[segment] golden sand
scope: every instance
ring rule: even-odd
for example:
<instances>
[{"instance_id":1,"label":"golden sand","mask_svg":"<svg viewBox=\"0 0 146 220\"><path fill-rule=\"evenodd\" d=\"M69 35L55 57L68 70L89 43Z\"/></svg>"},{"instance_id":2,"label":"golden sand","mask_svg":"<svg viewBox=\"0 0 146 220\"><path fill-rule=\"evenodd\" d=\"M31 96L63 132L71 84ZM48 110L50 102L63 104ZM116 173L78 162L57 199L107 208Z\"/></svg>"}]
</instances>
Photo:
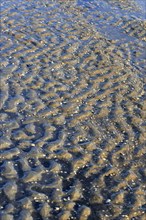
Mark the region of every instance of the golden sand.
<instances>
[{"instance_id":1,"label":"golden sand","mask_svg":"<svg viewBox=\"0 0 146 220\"><path fill-rule=\"evenodd\" d=\"M145 91L146 87L145 72L145 45L146 23L142 16L142 12L137 1L120 1L111 0L105 1L52 1L26 0L18 2L14 1L2 1L1 32L1 74L0 78L1 88L1 100L0 107L1 111L0 168L1 172L0 183L1 192L0 197L0 219L5 220L72 220L144 220L146 216L146 187L145 183L146 179L146 123L145 125L146 115Z\"/></svg>"}]
</instances>

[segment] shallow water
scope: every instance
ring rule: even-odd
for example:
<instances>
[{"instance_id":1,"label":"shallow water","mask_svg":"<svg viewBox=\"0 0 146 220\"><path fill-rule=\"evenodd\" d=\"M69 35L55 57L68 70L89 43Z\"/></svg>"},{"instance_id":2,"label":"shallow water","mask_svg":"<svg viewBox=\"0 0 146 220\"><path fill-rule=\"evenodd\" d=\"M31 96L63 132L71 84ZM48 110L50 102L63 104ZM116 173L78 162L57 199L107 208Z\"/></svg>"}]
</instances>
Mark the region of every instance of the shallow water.
<instances>
[{"instance_id":1,"label":"shallow water","mask_svg":"<svg viewBox=\"0 0 146 220\"><path fill-rule=\"evenodd\" d=\"M138 0L134 1L127 0L123 1L114 0L98 1L81 0L77 1L48 1L31 0L7 1L2 0L1 7L1 75L0 83L1 88L0 155L0 185L1 189L0 204L0 215L2 220L10 219L31 220L67 220L71 219L78 220L144 220L146 209L146 189L145 185L146 177L146 138L145 131L146 105L145 100L146 96L145 61L146 31L145 10L143 2Z\"/></svg>"}]
</instances>

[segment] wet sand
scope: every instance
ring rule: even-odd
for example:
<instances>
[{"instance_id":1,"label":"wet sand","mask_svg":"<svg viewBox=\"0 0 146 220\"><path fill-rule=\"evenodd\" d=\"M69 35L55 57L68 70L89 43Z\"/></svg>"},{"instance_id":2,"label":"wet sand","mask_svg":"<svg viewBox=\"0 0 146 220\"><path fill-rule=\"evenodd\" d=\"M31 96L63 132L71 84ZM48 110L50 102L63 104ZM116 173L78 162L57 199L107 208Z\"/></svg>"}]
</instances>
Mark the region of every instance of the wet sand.
<instances>
[{"instance_id":1,"label":"wet sand","mask_svg":"<svg viewBox=\"0 0 146 220\"><path fill-rule=\"evenodd\" d=\"M146 90L145 63L146 29L145 10L140 0L134 1L127 0L89 1L60 1L18 0L6 1L2 0L1 7L1 71L0 80L1 98L0 109L1 113L0 126L0 219L5 220L118 220L146 220L146 122Z\"/></svg>"}]
</instances>

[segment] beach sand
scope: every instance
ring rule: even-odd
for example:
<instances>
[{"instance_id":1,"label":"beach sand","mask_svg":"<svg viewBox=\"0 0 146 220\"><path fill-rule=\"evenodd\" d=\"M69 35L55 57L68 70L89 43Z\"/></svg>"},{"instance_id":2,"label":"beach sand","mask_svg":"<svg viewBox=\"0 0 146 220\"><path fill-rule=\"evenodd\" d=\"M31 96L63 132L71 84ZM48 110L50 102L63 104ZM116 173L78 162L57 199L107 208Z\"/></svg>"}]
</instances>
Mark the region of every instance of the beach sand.
<instances>
[{"instance_id":1,"label":"beach sand","mask_svg":"<svg viewBox=\"0 0 146 220\"><path fill-rule=\"evenodd\" d=\"M5 220L118 220L146 220L146 122L146 89L145 66L146 27L145 10L139 1L98 0L94 1L63 1L17 0L7 1L2 0L1 7L1 72L0 79L1 93L0 100L1 117L0 125L1 129L0 136L0 219Z\"/></svg>"}]
</instances>

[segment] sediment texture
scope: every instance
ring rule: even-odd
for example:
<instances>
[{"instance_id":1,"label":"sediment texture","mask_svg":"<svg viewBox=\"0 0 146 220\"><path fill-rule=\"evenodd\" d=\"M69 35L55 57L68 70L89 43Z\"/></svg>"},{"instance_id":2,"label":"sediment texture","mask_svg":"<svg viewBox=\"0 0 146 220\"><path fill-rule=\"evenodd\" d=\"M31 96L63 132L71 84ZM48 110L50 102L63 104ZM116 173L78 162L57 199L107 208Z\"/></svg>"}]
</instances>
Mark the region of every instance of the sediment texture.
<instances>
[{"instance_id":1,"label":"sediment texture","mask_svg":"<svg viewBox=\"0 0 146 220\"><path fill-rule=\"evenodd\" d=\"M0 215L2 220L11 220L15 219L24 220L67 220L71 219L80 220L136 220L145 219L146 205L146 131L146 109L145 96L146 84L144 67L146 36L146 24L137 3L133 4L128 1L61 1L27 1L20 2L10 1L2 2L2 9L1 24L2 28L1 47L1 102L0 107L1 111L0 168L1 173L0 182L1 193L0 198Z\"/></svg>"}]
</instances>

